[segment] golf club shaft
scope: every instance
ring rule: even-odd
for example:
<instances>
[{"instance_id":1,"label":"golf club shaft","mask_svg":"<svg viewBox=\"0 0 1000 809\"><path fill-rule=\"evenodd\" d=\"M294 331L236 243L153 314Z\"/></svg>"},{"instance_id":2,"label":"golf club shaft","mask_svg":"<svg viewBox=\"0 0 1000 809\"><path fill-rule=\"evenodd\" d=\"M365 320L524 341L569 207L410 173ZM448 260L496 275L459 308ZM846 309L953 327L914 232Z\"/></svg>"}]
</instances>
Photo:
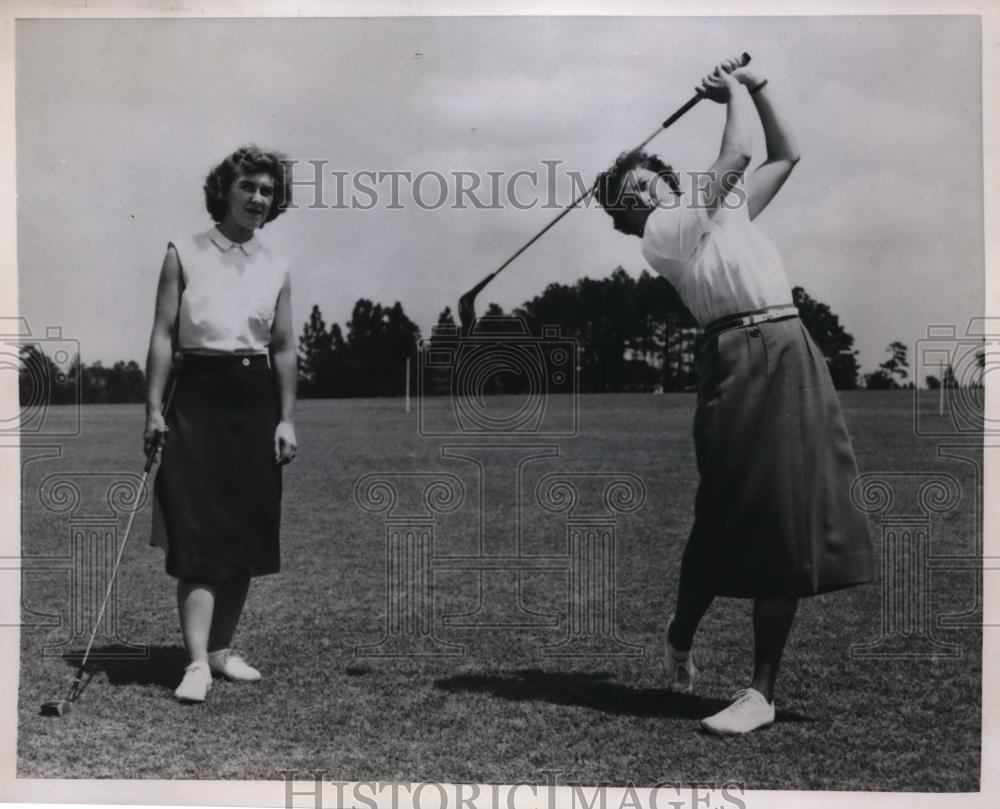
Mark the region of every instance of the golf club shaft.
<instances>
[{"instance_id":1,"label":"golf club shaft","mask_svg":"<svg viewBox=\"0 0 1000 809\"><path fill-rule=\"evenodd\" d=\"M146 464L136 492L135 500L127 523L123 540L118 551L106 592L100 608L82 660L78 668L67 697L67 701L73 701L78 693L81 681L97 631L102 620L115 583L118 571L131 531L138 508L140 500L156 455L157 447L155 441L147 453ZM164 414L168 413L177 383L176 374L171 381L163 409Z\"/></svg>"},{"instance_id":2,"label":"golf club shaft","mask_svg":"<svg viewBox=\"0 0 1000 809\"><path fill-rule=\"evenodd\" d=\"M136 506L132 510L126 528L124 538L117 555L110 580L82 660L71 685L67 699L72 701L78 691L83 673L98 629L115 583L117 573L132 526L141 494L145 487L149 472L148 470L144 470L136 492Z\"/></svg>"},{"instance_id":3,"label":"golf club shaft","mask_svg":"<svg viewBox=\"0 0 1000 809\"><path fill-rule=\"evenodd\" d=\"M574 208L588 197L593 194L597 186L596 182L591 188L577 197L562 210L558 215L527 242L509 258L496 270L487 277L487 280L491 280L543 235Z\"/></svg>"},{"instance_id":4,"label":"golf club shaft","mask_svg":"<svg viewBox=\"0 0 1000 809\"><path fill-rule=\"evenodd\" d=\"M507 266L570 211L594 193L597 187L596 181L591 188L571 201L558 215L489 276L490 280ZM665 129L671 125L697 104L703 96L695 95L674 113L659 127L631 151L637 151L644 147ZM743 54L749 61L748 55Z\"/></svg>"},{"instance_id":5,"label":"golf club shaft","mask_svg":"<svg viewBox=\"0 0 1000 809\"><path fill-rule=\"evenodd\" d=\"M676 111L660 126L656 129L644 140L639 145L632 150L637 151L643 148L658 135L664 130L669 127L695 106L698 102L702 100L703 96L696 94Z\"/></svg>"},{"instance_id":6,"label":"golf club shaft","mask_svg":"<svg viewBox=\"0 0 1000 809\"><path fill-rule=\"evenodd\" d=\"M494 271L484 279L480 286L481 287L494 278L520 255L559 221L569 212L588 197L593 194L597 187L596 181L591 188L571 201L560 213ZM696 94L671 115L644 140L630 151L637 151L643 148L659 134L678 120L695 106L702 98L701 94ZM744 52L741 57L741 66L746 66L751 60L750 54Z\"/></svg>"}]
</instances>

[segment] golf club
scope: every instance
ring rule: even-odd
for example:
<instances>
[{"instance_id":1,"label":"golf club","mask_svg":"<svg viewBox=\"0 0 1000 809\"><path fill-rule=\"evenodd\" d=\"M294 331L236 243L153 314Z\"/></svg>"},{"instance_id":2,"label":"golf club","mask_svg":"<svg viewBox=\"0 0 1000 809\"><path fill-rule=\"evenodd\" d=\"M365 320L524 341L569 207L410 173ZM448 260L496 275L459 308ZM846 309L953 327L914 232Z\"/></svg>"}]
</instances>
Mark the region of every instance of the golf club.
<instances>
[{"instance_id":1,"label":"golf club","mask_svg":"<svg viewBox=\"0 0 1000 809\"><path fill-rule=\"evenodd\" d=\"M42 716L64 716L69 713L72 703L76 701L83 689L82 679L96 634L102 620L115 583L118 571L145 486L160 446L159 438L148 450L143 474L136 491L136 497L126 527L124 537L118 552L106 592L98 614L83 657L65 699L43 702L40 710ZM169 385L168 393L163 408L164 417L168 413L177 383L177 378L175 373Z\"/></svg>"},{"instance_id":2,"label":"golf club","mask_svg":"<svg viewBox=\"0 0 1000 809\"><path fill-rule=\"evenodd\" d=\"M458 309L460 321L465 332L469 330L476 319L475 308L475 299L479 292L505 268L576 206L593 194L597 187L597 180L589 190L578 196L551 221L537 233L495 270L459 299ZM630 151L640 150L664 130L669 127L694 107L703 98L697 93L669 117L636 147ZM751 58L745 51L740 58L740 67L750 64Z\"/></svg>"}]
</instances>

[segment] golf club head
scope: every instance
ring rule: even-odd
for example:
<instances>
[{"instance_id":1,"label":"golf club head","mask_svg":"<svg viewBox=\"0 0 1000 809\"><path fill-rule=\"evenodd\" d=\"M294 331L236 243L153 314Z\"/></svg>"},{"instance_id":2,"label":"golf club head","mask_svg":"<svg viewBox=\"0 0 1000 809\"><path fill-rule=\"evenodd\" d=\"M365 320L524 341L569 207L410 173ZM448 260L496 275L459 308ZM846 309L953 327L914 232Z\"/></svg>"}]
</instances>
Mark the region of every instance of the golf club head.
<instances>
[{"instance_id":1,"label":"golf club head","mask_svg":"<svg viewBox=\"0 0 1000 809\"><path fill-rule=\"evenodd\" d=\"M460 322L463 328L463 332L467 333L476 321L475 302L476 297L481 290L498 274L499 270L488 275L474 287L460 297L458 307L458 311Z\"/></svg>"},{"instance_id":2,"label":"golf club head","mask_svg":"<svg viewBox=\"0 0 1000 809\"><path fill-rule=\"evenodd\" d=\"M460 298L458 307L459 319L462 327L463 333L468 333L476 319L475 308L474 303L475 293L470 291Z\"/></svg>"},{"instance_id":3,"label":"golf club head","mask_svg":"<svg viewBox=\"0 0 1000 809\"><path fill-rule=\"evenodd\" d=\"M64 716L70 712L71 704L68 700L56 700L47 702L41 704L41 716L52 716L59 717Z\"/></svg>"}]
</instances>

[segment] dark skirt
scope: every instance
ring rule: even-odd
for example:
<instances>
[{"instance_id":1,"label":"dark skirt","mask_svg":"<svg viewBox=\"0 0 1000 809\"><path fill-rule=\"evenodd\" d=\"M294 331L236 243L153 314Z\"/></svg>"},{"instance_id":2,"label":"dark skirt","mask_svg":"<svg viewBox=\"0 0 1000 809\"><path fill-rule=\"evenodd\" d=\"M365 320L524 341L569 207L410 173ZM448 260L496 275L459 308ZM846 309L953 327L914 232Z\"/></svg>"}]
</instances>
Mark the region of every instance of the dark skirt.
<instances>
[{"instance_id":1,"label":"dark skirt","mask_svg":"<svg viewBox=\"0 0 1000 809\"><path fill-rule=\"evenodd\" d=\"M798 317L725 331L707 338L700 362L700 382L694 432L700 480L696 500L695 523L686 553L704 572L716 595L736 597L809 596L870 581L874 576L871 531L867 516L852 505L850 491L859 471L837 397L824 357Z\"/></svg>"},{"instance_id":2,"label":"dark skirt","mask_svg":"<svg viewBox=\"0 0 1000 809\"><path fill-rule=\"evenodd\" d=\"M274 454L274 432L278 418L276 392L271 373L260 356L247 368L237 358L196 358L185 359L167 418L169 431L155 483L153 544L166 546L166 571L173 577L204 583L223 583L280 571L279 538L282 473Z\"/></svg>"}]
</instances>

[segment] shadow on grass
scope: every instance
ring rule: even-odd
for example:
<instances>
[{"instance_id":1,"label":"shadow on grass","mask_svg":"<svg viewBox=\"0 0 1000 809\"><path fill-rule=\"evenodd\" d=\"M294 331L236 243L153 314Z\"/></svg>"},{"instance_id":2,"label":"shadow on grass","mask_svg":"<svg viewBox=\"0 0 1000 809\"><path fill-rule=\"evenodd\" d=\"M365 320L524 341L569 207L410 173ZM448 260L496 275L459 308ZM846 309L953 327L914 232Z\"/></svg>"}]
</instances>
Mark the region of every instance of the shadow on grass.
<instances>
[{"instance_id":1,"label":"shadow on grass","mask_svg":"<svg viewBox=\"0 0 1000 809\"><path fill-rule=\"evenodd\" d=\"M573 705L618 715L683 719L701 719L725 708L731 701L671 691L664 688L636 688L611 681L607 673L561 673L536 670L521 670L502 674L465 674L436 680L435 687L450 692L480 692L513 701L543 701L561 705ZM776 718L778 722L811 722L811 718L793 711L778 710Z\"/></svg>"},{"instance_id":2,"label":"shadow on grass","mask_svg":"<svg viewBox=\"0 0 1000 809\"><path fill-rule=\"evenodd\" d=\"M186 652L181 645L165 646L145 646L145 653L135 647L121 646L94 647L87 662L85 679L83 685L84 689L96 673L104 672L112 685L154 685L174 689L187 664ZM83 659L82 650L62 654L63 661L75 669Z\"/></svg>"}]
</instances>

